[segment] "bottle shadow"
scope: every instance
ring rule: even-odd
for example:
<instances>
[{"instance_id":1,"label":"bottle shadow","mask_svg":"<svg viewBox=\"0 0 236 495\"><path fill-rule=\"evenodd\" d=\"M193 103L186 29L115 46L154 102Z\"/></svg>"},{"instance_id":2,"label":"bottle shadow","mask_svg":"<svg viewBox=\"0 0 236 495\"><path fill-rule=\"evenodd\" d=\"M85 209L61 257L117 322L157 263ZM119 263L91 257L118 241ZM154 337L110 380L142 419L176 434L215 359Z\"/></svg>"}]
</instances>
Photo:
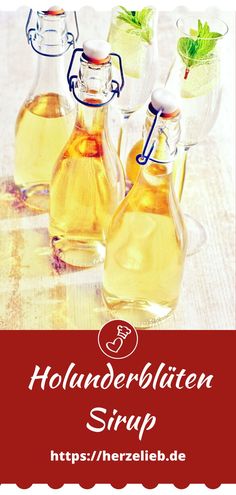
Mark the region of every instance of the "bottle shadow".
<instances>
[{"instance_id":1,"label":"bottle shadow","mask_svg":"<svg viewBox=\"0 0 236 495\"><path fill-rule=\"evenodd\" d=\"M0 180L0 220L8 218L17 218L31 216L41 216L42 212L36 210L32 210L27 207L25 203L25 199L24 194L20 190L14 183L13 177L2 177Z\"/></svg>"}]
</instances>

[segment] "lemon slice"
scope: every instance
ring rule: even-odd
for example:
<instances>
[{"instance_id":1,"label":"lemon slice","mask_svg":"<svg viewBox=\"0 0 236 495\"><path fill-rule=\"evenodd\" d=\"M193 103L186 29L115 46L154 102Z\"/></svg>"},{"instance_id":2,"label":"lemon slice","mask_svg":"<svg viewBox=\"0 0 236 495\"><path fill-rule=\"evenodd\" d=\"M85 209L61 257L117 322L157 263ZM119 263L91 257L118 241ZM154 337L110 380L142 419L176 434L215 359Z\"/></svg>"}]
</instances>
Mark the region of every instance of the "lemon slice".
<instances>
[{"instance_id":1,"label":"lemon slice","mask_svg":"<svg viewBox=\"0 0 236 495\"><path fill-rule=\"evenodd\" d=\"M187 79L182 78L181 93L181 98L190 98L202 96L206 94L212 90L215 86L219 78L219 63L216 59L213 62L200 64L192 67L190 67Z\"/></svg>"}]
</instances>

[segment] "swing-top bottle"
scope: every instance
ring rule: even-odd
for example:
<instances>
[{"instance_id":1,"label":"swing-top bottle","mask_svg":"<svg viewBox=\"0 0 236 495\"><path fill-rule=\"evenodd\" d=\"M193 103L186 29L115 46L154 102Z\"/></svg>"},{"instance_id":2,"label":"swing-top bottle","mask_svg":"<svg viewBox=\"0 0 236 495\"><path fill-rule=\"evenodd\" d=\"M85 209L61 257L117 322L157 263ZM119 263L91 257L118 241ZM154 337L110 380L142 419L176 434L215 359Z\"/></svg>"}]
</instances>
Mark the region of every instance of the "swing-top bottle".
<instances>
[{"instance_id":1,"label":"swing-top bottle","mask_svg":"<svg viewBox=\"0 0 236 495\"><path fill-rule=\"evenodd\" d=\"M140 172L131 190L115 212L108 232L103 285L103 293L105 302L113 317L129 321L138 328L146 328L153 327L159 320L168 316L176 306L179 296L186 249L186 232L183 218L173 186L172 179L173 162L176 154L176 149L180 134L180 114L176 100L169 92L163 89L153 92L147 116L145 143L142 154L137 157L140 167Z\"/></svg>"},{"instance_id":2,"label":"swing-top bottle","mask_svg":"<svg viewBox=\"0 0 236 495\"><path fill-rule=\"evenodd\" d=\"M60 153L68 139L73 129L76 115L75 105L69 91L66 78L65 53L75 43L73 34L67 32L66 15L64 10L53 7L46 11L37 11L37 28L26 29L28 40L37 55L37 69L35 79L31 91L19 112L16 123L15 156L15 168L14 179L22 194L22 198L28 207L41 211L49 211L49 188L53 167ZM33 12L30 11L29 21Z\"/></svg>"},{"instance_id":3,"label":"swing-top bottle","mask_svg":"<svg viewBox=\"0 0 236 495\"><path fill-rule=\"evenodd\" d=\"M102 40L89 40L84 43L80 61L79 76L77 68L76 76L67 77L74 95L78 101L77 116L74 129L68 142L58 159L53 174L51 186L50 209L50 233L52 245L60 259L71 265L82 267L88 267L104 261L106 236L109 224L115 209L124 196L125 188L123 169L109 135L108 128L108 103L115 94L113 90L112 67L110 52L110 44ZM74 54L73 55L68 74L69 74L74 63ZM82 50L78 49L73 53Z\"/></svg>"}]
</instances>

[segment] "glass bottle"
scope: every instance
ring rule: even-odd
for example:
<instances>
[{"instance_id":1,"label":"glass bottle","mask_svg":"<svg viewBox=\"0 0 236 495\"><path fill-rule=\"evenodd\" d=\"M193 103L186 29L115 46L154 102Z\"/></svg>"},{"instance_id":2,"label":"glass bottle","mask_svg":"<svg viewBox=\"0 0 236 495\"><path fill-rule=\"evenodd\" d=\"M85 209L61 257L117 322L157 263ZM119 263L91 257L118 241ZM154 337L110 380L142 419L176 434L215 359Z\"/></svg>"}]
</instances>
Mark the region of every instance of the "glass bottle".
<instances>
[{"instance_id":1,"label":"glass bottle","mask_svg":"<svg viewBox=\"0 0 236 495\"><path fill-rule=\"evenodd\" d=\"M175 99L165 90L155 90L153 94L147 117L147 131L148 135L142 155L137 156L138 163L144 163L132 188L115 213L108 232L103 285L103 293L106 305L112 313L113 317L129 321L138 328L148 328L154 326L158 320L168 316L176 306L179 295L184 263L186 247L186 232L183 217L174 190L172 182L172 167L180 134L179 113Z\"/></svg>"},{"instance_id":2,"label":"glass bottle","mask_svg":"<svg viewBox=\"0 0 236 495\"><path fill-rule=\"evenodd\" d=\"M104 260L107 229L115 209L123 198L125 193L125 185L123 168L110 138L108 128L108 103L118 91L112 87L116 81L112 81L112 66L110 52L110 44L102 40L88 40L84 44L80 62L79 76L73 76L69 79L75 98L79 101L75 126L70 139L58 159L53 175L51 186L50 213L50 234L53 246L57 251L59 257L65 262L72 265L82 267L92 266ZM75 60L73 55L68 74ZM74 53L82 50L77 49Z\"/></svg>"},{"instance_id":3,"label":"glass bottle","mask_svg":"<svg viewBox=\"0 0 236 495\"><path fill-rule=\"evenodd\" d=\"M41 211L49 211L49 186L53 167L59 154L67 141L73 129L76 115L75 105L69 91L66 79L65 58L65 53L74 42L73 34L67 32L66 15L63 10L56 10L51 8L47 11L37 11L37 26L27 31L28 40L37 54L37 69L35 79L31 91L19 112L16 122L15 157L15 168L14 179L22 194L22 198L29 207ZM29 21L32 12L30 11Z\"/></svg>"}]
</instances>

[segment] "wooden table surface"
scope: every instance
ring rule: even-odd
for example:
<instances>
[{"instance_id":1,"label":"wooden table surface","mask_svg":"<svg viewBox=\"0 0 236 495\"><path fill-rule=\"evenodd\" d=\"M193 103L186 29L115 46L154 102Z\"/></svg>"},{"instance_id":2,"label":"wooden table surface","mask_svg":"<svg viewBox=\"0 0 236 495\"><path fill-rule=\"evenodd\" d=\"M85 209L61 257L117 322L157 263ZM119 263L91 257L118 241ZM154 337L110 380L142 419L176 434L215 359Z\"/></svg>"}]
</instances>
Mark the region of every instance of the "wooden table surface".
<instances>
[{"instance_id":1,"label":"wooden table surface","mask_svg":"<svg viewBox=\"0 0 236 495\"><path fill-rule=\"evenodd\" d=\"M2 177L0 197L0 329L97 329L111 318L102 304L101 292L102 266L83 270L66 269L58 273L53 266L49 245L47 229L48 221L47 215L35 215L20 206L17 200L13 200L12 187L7 178L11 177L14 169L14 125L18 110L30 88L34 74L34 56L24 37L24 22L27 11L23 8L16 12L0 12L0 130L1 150L0 173ZM234 329L234 288L235 284L234 271L234 136L235 83L234 78L234 14L214 11L229 24L230 30L226 39L222 64L224 90L221 107L217 122L207 139L190 151L187 166L187 175L182 204L183 210L204 224L207 235L207 241L198 254L187 258L181 295L177 309L171 317L159 324L158 329ZM158 23L159 70L157 76L157 86L163 82L174 53L174 41L175 21L182 11L178 9L171 13L160 12ZM109 13L96 13L92 8L82 8L79 14L82 39L93 37L105 37L109 26ZM130 121L130 135L133 142L143 121L145 109L141 109ZM115 137L117 115L113 121Z\"/></svg>"}]
</instances>

